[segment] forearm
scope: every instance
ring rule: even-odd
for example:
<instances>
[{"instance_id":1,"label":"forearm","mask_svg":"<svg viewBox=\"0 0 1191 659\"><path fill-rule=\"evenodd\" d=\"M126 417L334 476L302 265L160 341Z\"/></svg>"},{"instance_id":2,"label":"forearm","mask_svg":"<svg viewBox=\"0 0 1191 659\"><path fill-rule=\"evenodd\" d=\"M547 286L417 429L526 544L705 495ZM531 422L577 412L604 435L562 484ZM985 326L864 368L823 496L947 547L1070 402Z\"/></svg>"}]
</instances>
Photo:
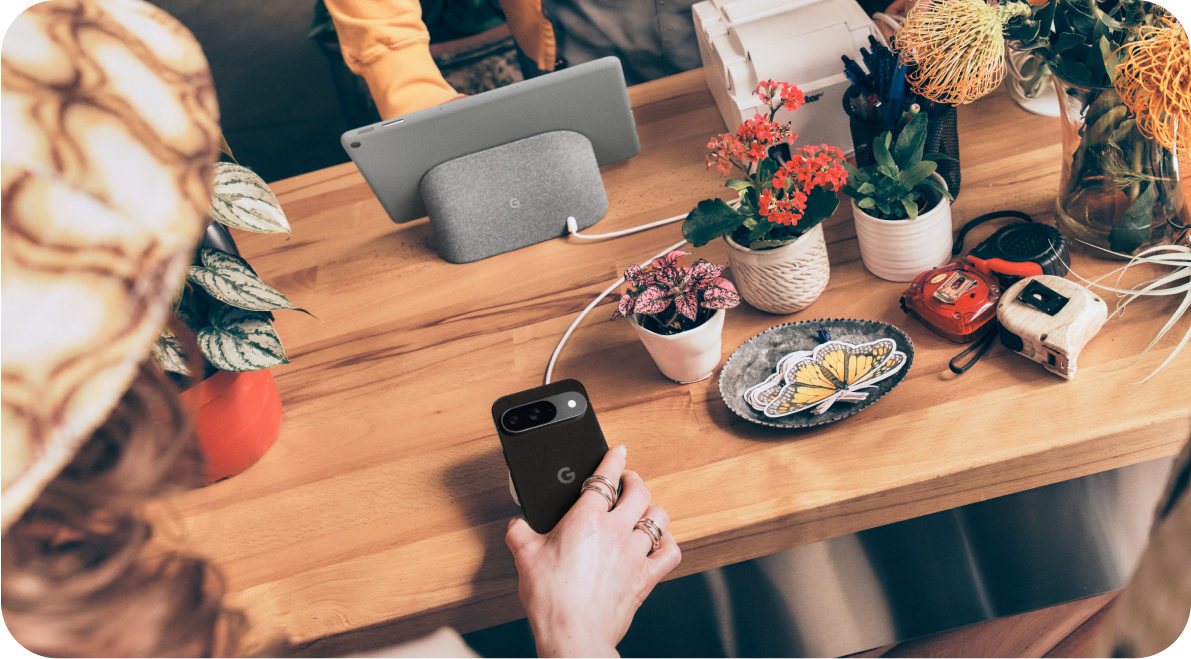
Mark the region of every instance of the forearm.
<instances>
[{"instance_id":1,"label":"forearm","mask_svg":"<svg viewBox=\"0 0 1191 659\"><path fill-rule=\"evenodd\" d=\"M445 103L459 95L444 79L434 63L429 51L429 34L421 19L421 9L418 0L325 0L335 26L344 59L350 69L365 79L382 118L386 119Z\"/></svg>"}]
</instances>

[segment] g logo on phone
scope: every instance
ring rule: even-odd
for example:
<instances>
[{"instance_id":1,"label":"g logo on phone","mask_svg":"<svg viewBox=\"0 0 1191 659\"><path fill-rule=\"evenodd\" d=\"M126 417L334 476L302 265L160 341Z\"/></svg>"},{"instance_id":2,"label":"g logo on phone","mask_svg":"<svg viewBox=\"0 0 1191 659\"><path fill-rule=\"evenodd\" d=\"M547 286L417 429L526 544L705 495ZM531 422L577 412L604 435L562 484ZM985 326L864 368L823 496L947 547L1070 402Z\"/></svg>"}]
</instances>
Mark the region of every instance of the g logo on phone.
<instances>
[{"instance_id":1,"label":"g logo on phone","mask_svg":"<svg viewBox=\"0 0 1191 659\"><path fill-rule=\"evenodd\" d=\"M575 473L567 467L564 467L557 472L557 477L560 482L564 484L571 484L575 479Z\"/></svg>"}]
</instances>

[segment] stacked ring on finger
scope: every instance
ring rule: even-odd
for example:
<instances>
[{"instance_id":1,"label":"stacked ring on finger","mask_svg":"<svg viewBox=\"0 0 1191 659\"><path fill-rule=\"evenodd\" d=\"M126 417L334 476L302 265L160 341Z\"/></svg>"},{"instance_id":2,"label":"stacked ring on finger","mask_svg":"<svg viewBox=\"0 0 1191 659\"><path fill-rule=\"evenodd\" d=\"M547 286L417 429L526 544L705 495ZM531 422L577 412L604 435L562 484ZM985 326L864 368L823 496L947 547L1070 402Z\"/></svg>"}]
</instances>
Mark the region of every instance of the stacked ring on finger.
<instances>
[{"instance_id":1,"label":"stacked ring on finger","mask_svg":"<svg viewBox=\"0 0 1191 659\"><path fill-rule=\"evenodd\" d=\"M611 486L611 481L603 476L596 475L586 479L583 483L581 491L590 490L597 492L607 500L609 513L614 508L618 498L618 493L615 488ZM603 489L606 484L609 489L607 490Z\"/></svg>"},{"instance_id":2,"label":"stacked ring on finger","mask_svg":"<svg viewBox=\"0 0 1191 659\"><path fill-rule=\"evenodd\" d=\"M650 553L659 549L663 532L655 521L649 518L642 518L635 524L634 529L639 529L643 531L650 537L652 545L650 551Z\"/></svg>"},{"instance_id":3,"label":"stacked ring on finger","mask_svg":"<svg viewBox=\"0 0 1191 659\"><path fill-rule=\"evenodd\" d=\"M608 478L599 474L595 474L584 481L584 484L591 484L594 482L599 482L608 486L609 490L618 501L621 490L620 486L616 485Z\"/></svg>"}]
</instances>

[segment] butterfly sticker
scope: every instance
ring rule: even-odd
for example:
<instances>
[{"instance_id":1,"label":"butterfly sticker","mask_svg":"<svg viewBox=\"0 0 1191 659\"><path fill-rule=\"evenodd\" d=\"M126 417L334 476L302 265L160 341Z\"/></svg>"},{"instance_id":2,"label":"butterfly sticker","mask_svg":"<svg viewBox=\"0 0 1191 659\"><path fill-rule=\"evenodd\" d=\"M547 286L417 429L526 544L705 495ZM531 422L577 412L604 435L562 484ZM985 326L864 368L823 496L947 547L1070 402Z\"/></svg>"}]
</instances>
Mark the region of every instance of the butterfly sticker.
<instances>
[{"instance_id":1,"label":"butterfly sticker","mask_svg":"<svg viewBox=\"0 0 1191 659\"><path fill-rule=\"evenodd\" d=\"M777 372L745 393L745 399L753 407L772 419L811 409L813 414L823 414L837 401L854 402L867 399L867 393L859 390L871 387L898 372L907 362L907 356L896 349L896 344L892 339L885 338L858 345L837 341L830 341L819 346L809 353L801 351L788 355L779 361Z\"/></svg>"}]
</instances>

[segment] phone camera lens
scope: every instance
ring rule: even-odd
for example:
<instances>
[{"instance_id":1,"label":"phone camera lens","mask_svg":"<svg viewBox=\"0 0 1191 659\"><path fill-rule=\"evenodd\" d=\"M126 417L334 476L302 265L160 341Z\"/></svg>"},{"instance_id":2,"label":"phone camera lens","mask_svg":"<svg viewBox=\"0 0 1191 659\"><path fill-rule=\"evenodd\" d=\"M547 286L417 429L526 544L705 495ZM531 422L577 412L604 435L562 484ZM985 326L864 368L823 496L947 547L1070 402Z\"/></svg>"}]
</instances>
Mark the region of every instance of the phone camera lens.
<instances>
[{"instance_id":1,"label":"phone camera lens","mask_svg":"<svg viewBox=\"0 0 1191 659\"><path fill-rule=\"evenodd\" d=\"M521 432L553 421L557 415L557 408L548 401L540 401L512 409L505 413L502 420L504 427L508 430L514 432Z\"/></svg>"}]
</instances>

